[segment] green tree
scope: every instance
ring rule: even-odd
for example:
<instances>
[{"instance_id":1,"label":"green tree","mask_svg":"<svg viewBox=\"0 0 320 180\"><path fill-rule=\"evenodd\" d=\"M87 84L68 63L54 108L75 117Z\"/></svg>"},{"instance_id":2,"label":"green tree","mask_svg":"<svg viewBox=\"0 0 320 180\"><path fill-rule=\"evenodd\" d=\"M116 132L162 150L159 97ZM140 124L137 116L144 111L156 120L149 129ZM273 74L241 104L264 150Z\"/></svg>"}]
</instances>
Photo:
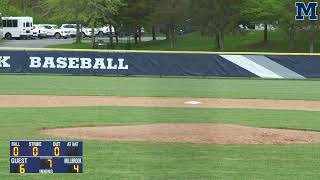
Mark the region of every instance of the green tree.
<instances>
[{"instance_id":1,"label":"green tree","mask_svg":"<svg viewBox=\"0 0 320 180\"><path fill-rule=\"evenodd\" d=\"M76 23L77 27L76 43L81 43L81 35L80 31L81 25L84 21L83 17L87 15L85 10L87 6L87 1L85 0L46 0L42 5L45 10L49 12L46 16L50 17L51 21L55 22L59 24L64 23Z\"/></svg>"},{"instance_id":2,"label":"green tree","mask_svg":"<svg viewBox=\"0 0 320 180\"><path fill-rule=\"evenodd\" d=\"M9 1L5 0L1 0L1 3L7 1L6 7L13 7L19 12L17 13L9 13L14 15L12 16L29 16L33 17L35 23L43 23L47 22L47 18L43 17L48 13L42 7L43 0L11 0Z\"/></svg>"},{"instance_id":3,"label":"green tree","mask_svg":"<svg viewBox=\"0 0 320 180\"><path fill-rule=\"evenodd\" d=\"M293 50L295 45L294 44L299 27L298 26L299 24L295 19L296 12L295 7L295 0L282 0L281 3L280 13L279 24L280 28L287 34L288 38L288 49Z\"/></svg>"},{"instance_id":4,"label":"green tree","mask_svg":"<svg viewBox=\"0 0 320 180\"><path fill-rule=\"evenodd\" d=\"M307 18L304 19L306 20L300 21L296 21L298 30L298 34L302 34L299 36L303 36L303 39L307 39L309 43L309 51L310 53L314 53L315 49L315 45L318 40L320 36L320 24L319 20L315 21L312 21ZM320 16L320 12L318 9L317 13L318 17ZM311 1L308 0L305 0L304 1L306 4ZM314 1L319 3L319 0L312 0ZM291 18L295 19L295 15Z\"/></svg>"},{"instance_id":5,"label":"green tree","mask_svg":"<svg viewBox=\"0 0 320 180\"><path fill-rule=\"evenodd\" d=\"M175 48L177 39L176 38L177 30L181 24L183 24L188 18L188 9L190 1L188 0L159 0L157 3L156 8L155 6L153 17L154 17L153 22L158 25L164 29L168 39L170 43L170 48Z\"/></svg>"},{"instance_id":6,"label":"green tree","mask_svg":"<svg viewBox=\"0 0 320 180\"><path fill-rule=\"evenodd\" d=\"M260 24L260 23L264 24L264 43L268 43L268 24L273 24L273 25L279 20L281 7L281 2L283 1L275 0L244 0L244 3L242 7L242 15L251 22L258 24Z\"/></svg>"},{"instance_id":7,"label":"green tree","mask_svg":"<svg viewBox=\"0 0 320 180\"><path fill-rule=\"evenodd\" d=\"M85 24L91 27L93 36L92 39L92 45L94 48L95 40L95 35L94 37L95 31L95 27L99 27L107 23L109 23L109 25L117 23L114 21L115 15L116 17L119 13L119 9L124 5L121 0L85 0L87 1L87 5L84 11L84 14L82 18L84 20ZM109 37L111 47L113 47L113 42L112 37ZM111 32L110 35L112 36Z\"/></svg>"},{"instance_id":8,"label":"green tree","mask_svg":"<svg viewBox=\"0 0 320 180\"><path fill-rule=\"evenodd\" d=\"M303 21L299 21L295 20L296 13L295 0L282 0L281 3L280 13L279 24L281 29L287 34L289 42L288 43L289 49L294 49L294 42L297 38L298 39L308 40L309 46L309 52L312 53L315 51L315 45L318 40L320 36L320 32L319 27L320 26L319 21L311 21L307 18ZM307 3L311 1L306 0L303 2ZM318 17L320 12L318 10ZM318 2L319 4L319 1L315 1Z\"/></svg>"},{"instance_id":9,"label":"green tree","mask_svg":"<svg viewBox=\"0 0 320 180\"><path fill-rule=\"evenodd\" d=\"M141 35L142 37L141 29L142 27L146 27L150 23L151 19L151 16L153 12L155 5L153 0L125 0L126 6L123 7L121 11L121 15L124 28L130 33L134 35L135 39L135 44L138 44L138 39L140 43L141 41Z\"/></svg>"},{"instance_id":10,"label":"green tree","mask_svg":"<svg viewBox=\"0 0 320 180\"><path fill-rule=\"evenodd\" d=\"M0 0L0 12L2 15L3 16L17 16L22 14L23 13L19 10L20 9L10 3L10 0Z\"/></svg>"},{"instance_id":11,"label":"green tree","mask_svg":"<svg viewBox=\"0 0 320 180\"><path fill-rule=\"evenodd\" d=\"M204 34L213 35L215 36L216 43L219 50L224 51L224 37L225 33L229 32L235 29L238 25L240 18L240 14L241 0L198 0L196 1L192 1L191 7L193 16L192 17L192 21L195 26Z\"/></svg>"}]
</instances>

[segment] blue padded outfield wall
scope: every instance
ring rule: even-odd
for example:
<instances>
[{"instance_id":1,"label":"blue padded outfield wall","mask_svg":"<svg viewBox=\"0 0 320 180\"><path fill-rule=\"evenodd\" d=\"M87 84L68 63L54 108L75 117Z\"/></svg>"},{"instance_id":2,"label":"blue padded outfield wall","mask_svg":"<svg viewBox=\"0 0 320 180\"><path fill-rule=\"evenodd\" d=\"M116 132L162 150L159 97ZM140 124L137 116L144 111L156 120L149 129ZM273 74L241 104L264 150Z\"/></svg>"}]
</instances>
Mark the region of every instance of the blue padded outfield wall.
<instances>
[{"instance_id":1,"label":"blue padded outfield wall","mask_svg":"<svg viewBox=\"0 0 320 180\"><path fill-rule=\"evenodd\" d=\"M242 53L227 53L223 54L209 53L173 52L119 51L83 51L61 50L35 49L18 49L14 50L8 49L0 49L0 73L44 73L86 75L134 75L179 76L202 76L225 77L250 77L273 78L288 78L293 79L316 78L320 78L320 56L292 54L288 55L282 54L273 54L265 55L250 53L254 55L245 55Z\"/></svg>"}]
</instances>

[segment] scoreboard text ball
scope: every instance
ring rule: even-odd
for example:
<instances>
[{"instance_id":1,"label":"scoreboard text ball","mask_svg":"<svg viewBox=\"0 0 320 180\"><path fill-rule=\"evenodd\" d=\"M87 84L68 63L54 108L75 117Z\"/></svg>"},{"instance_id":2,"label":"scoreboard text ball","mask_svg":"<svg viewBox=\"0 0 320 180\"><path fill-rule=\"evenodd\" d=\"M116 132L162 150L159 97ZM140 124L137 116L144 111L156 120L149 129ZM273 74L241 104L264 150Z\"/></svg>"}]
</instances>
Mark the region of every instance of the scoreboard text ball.
<instances>
[{"instance_id":1,"label":"scoreboard text ball","mask_svg":"<svg viewBox=\"0 0 320 180\"><path fill-rule=\"evenodd\" d=\"M79 141L10 141L10 173L83 173L83 142Z\"/></svg>"}]
</instances>

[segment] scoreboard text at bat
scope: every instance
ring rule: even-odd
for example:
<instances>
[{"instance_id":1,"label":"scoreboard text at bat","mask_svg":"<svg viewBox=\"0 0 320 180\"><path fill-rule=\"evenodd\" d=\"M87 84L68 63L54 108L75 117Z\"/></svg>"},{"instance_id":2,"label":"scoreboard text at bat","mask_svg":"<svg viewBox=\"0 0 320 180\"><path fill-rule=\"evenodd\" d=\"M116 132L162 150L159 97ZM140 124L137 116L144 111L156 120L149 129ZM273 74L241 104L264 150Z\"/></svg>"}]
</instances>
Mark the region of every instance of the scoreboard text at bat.
<instances>
[{"instance_id":1,"label":"scoreboard text at bat","mask_svg":"<svg viewBox=\"0 0 320 180\"><path fill-rule=\"evenodd\" d=\"M83 173L83 142L79 141L10 141L10 173Z\"/></svg>"}]
</instances>

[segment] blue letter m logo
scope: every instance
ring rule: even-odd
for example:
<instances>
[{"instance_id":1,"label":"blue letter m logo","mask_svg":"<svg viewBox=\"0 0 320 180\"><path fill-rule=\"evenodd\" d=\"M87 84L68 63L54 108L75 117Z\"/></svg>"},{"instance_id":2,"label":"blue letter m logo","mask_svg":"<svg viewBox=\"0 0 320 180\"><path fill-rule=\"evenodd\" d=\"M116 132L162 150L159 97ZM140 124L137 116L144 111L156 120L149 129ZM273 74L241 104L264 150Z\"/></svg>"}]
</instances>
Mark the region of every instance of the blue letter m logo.
<instances>
[{"instance_id":1,"label":"blue letter m logo","mask_svg":"<svg viewBox=\"0 0 320 180\"><path fill-rule=\"evenodd\" d=\"M317 10L318 4L318 2L309 2L307 6L306 5L304 2L296 2L296 10L297 14L295 18L297 19L295 20L304 20L306 16L307 18L308 16L309 20L318 20Z\"/></svg>"}]
</instances>

